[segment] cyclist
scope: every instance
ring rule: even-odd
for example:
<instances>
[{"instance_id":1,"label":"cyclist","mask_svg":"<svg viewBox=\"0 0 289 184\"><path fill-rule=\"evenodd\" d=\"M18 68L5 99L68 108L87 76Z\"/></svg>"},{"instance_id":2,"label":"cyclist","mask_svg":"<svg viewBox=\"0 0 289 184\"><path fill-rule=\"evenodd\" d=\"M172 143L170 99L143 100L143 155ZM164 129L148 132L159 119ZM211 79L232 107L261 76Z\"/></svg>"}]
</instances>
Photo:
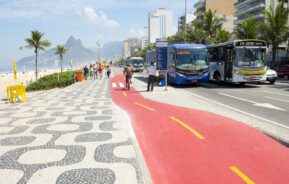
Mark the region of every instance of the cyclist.
<instances>
[{"instance_id":1,"label":"cyclist","mask_svg":"<svg viewBox=\"0 0 289 184\"><path fill-rule=\"evenodd\" d=\"M129 63L127 66L128 67L125 67L123 72L125 76L126 84L127 89L130 90L130 86L131 80L133 74L132 69Z\"/></svg>"}]
</instances>

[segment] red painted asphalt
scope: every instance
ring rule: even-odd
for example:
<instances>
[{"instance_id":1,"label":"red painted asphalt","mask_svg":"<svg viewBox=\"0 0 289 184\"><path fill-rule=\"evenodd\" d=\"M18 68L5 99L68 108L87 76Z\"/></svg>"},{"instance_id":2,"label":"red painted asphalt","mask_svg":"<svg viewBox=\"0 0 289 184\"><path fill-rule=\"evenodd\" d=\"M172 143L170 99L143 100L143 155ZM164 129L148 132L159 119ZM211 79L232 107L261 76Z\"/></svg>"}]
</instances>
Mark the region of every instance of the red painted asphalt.
<instances>
[{"instance_id":1,"label":"red painted asphalt","mask_svg":"<svg viewBox=\"0 0 289 184\"><path fill-rule=\"evenodd\" d=\"M272 139L256 130L234 120L207 112L169 105L157 102L143 98L136 90L127 91L120 88L119 82L125 84L123 76L116 76L110 81L117 84L117 88L111 88L112 99L118 105L128 112L131 119L133 128L150 172L152 179L155 184L179 184L202 183L279 183L289 184L289 149L281 145Z\"/></svg>"}]
</instances>

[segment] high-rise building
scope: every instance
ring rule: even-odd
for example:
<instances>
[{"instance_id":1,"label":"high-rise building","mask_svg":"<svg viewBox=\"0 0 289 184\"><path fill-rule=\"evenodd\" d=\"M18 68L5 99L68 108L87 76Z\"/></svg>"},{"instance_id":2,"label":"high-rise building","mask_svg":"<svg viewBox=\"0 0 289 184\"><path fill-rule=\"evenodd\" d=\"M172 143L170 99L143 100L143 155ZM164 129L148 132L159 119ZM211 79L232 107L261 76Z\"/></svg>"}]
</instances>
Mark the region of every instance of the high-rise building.
<instances>
[{"instance_id":1,"label":"high-rise building","mask_svg":"<svg viewBox=\"0 0 289 184\"><path fill-rule=\"evenodd\" d=\"M137 38L130 38L128 39L123 41L123 57L126 58L131 57L132 54L140 48L141 48L141 41Z\"/></svg>"},{"instance_id":2,"label":"high-rise building","mask_svg":"<svg viewBox=\"0 0 289 184\"><path fill-rule=\"evenodd\" d=\"M222 17L224 17L226 20L223 27L226 30L230 32L233 32L234 24L234 16L235 10L234 3L238 0L199 0L198 2L194 4L195 10L194 15L195 15L197 20L199 20L203 19L205 12L206 12L211 9L214 13L216 11L217 16Z\"/></svg>"},{"instance_id":3,"label":"high-rise building","mask_svg":"<svg viewBox=\"0 0 289 184\"><path fill-rule=\"evenodd\" d=\"M194 14L190 13L187 14L182 16L178 19L178 30L180 30L184 28L185 26L186 25L190 23L196 18Z\"/></svg>"},{"instance_id":4,"label":"high-rise building","mask_svg":"<svg viewBox=\"0 0 289 184\"><path fill-rule=\"evenodd\" d=\"M271 6L272 7L276 7L278 3L279 0L238 0L235 4L236 11L235 16L238 19L235 21L235 25L241 23L247 19L247 18L251 17L255 18L258 22L263 22L264 20L264 16L262 13L263 10L267 9Z\"/></svg>"},{"instance_id":5,"label":"high-rise building","mask_svg":"<svg viewBox=\"0 0 289 184\"><path fill-rule=\"evenodd\" d=\"M154 43L156 42L156 38L166 38L169 36L170 36L174 35L173 18L173 12L162 8L155 11L149 12L148 21L148 33L149 43Z\"/></svg>"}]
</instances>

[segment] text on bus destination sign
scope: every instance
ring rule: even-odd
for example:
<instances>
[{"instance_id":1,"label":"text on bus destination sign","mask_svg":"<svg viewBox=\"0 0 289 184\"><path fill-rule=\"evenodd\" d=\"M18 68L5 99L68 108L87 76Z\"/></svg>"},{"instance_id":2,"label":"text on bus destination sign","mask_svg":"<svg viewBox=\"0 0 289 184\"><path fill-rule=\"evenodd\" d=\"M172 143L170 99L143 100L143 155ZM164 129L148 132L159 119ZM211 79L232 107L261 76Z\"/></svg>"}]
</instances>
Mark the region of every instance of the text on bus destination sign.
<instances>
[{"instance_id":1,"label":"text on bus destination sign","mask_svg":"<svg viewBox=\"0 0 289 184\"><path fill-rule=\"evenodd\" d=\"M257 41L239 41L241 42L236 42L236 46L266 46L266 43L265 42Z\"/></svg>"},{"instance_id":2,"label":"text on bus destination sign","mask_svg":"<svg viewBox=\"0 0 289 184\"><path fill-rule=\"evenodd\" d=\"M189 55L191 53L188 51L177 51L177 54L180 55Z\"/></svg>"}]
</instances>

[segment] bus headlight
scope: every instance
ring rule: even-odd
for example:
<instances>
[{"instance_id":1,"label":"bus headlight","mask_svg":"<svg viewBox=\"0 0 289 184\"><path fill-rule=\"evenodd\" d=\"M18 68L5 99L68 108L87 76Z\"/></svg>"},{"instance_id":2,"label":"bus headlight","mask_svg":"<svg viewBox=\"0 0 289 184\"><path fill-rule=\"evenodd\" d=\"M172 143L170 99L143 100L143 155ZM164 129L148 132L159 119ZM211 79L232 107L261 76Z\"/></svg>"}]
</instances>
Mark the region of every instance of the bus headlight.
<instances>
[{"instance_id":1,"label":"bus headlight","mask_svg":"<svg viewBox=\"0 0 289 184\"><path fill-rule=\"evenodd\" d=\"M235 70L235 74L239 74L239 71L237 70Z\"/></svg>"}]
</instances>

